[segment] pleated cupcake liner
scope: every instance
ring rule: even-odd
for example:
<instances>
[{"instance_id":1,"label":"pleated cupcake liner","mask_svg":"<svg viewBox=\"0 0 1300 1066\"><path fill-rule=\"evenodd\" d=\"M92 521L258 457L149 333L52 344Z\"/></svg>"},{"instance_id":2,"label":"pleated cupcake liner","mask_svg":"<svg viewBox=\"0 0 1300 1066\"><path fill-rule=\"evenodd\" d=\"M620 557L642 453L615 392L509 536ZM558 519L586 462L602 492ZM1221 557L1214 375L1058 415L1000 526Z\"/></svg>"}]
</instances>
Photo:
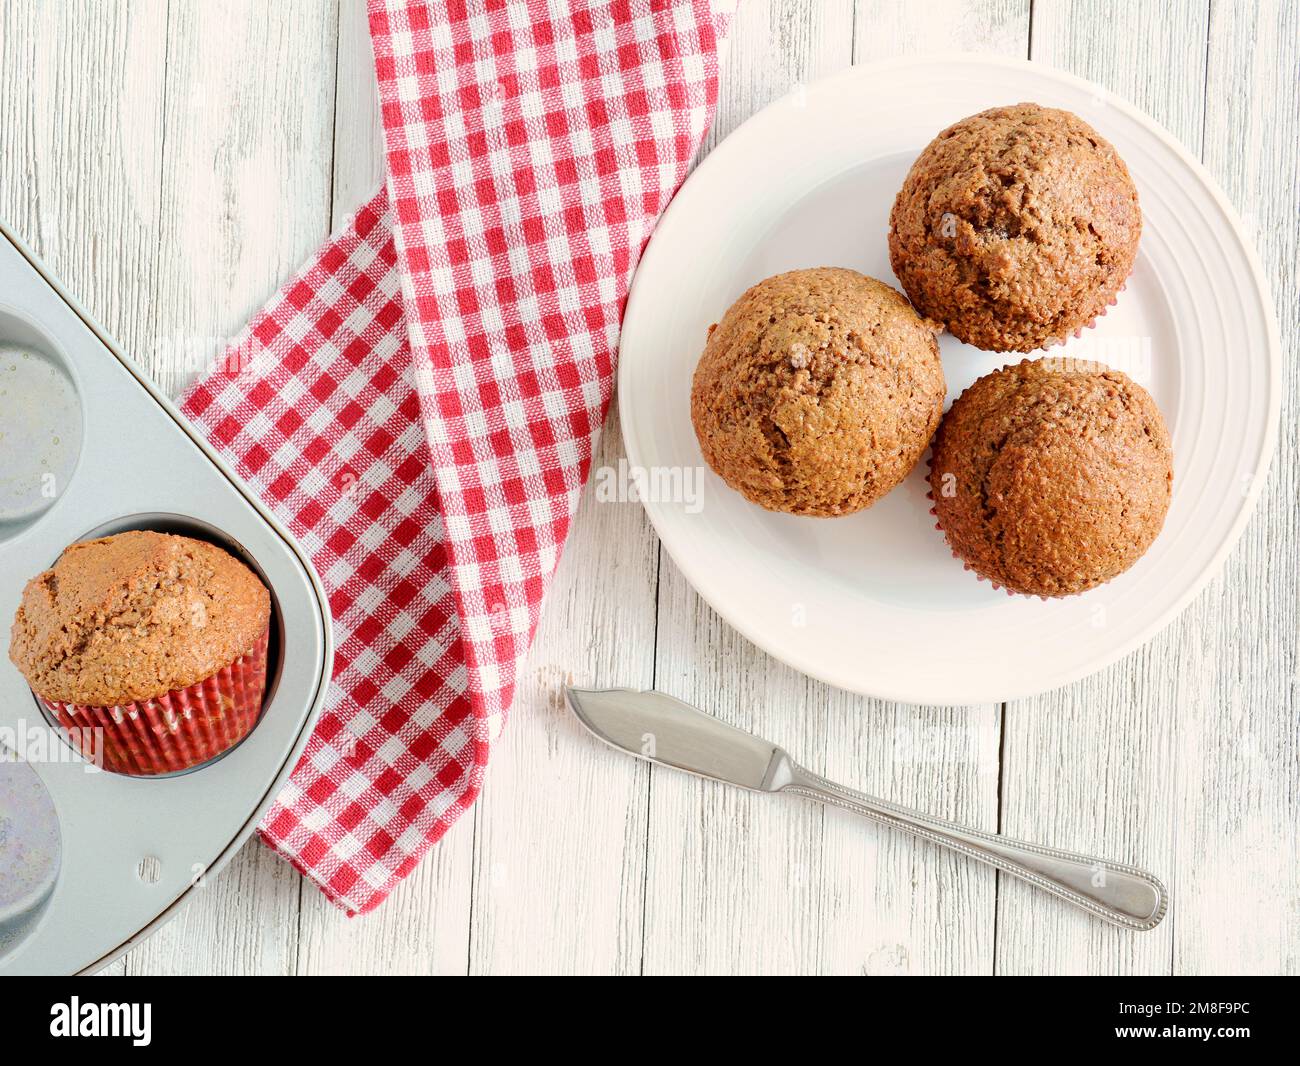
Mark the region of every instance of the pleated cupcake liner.
<instances>
[{"instance_id":1,"label":"pleated cupcake liner","mask_svg":"<svg viewBox=\"0 0 1300 1066\"><path fill-rule=\"evenodd\" d=\"M175 773L200 767L233 748L251 733L262 713L267 674L268 626L249 652L202 681L155 698L109 706L88 706L36 697L66 732L66 738L88 760L113 773L141 777Z\"/></svg>"}]
</instances>

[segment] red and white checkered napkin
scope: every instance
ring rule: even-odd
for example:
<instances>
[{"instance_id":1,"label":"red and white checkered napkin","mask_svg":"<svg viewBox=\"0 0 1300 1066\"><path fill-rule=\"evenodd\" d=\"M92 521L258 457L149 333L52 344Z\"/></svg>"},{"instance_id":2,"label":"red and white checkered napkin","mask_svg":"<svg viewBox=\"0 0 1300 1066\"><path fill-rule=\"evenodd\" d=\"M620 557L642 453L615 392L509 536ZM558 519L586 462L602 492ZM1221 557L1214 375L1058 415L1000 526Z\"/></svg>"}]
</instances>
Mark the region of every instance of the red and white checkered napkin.
<instances>
[{"instance_id":1,"label":"red and white checkered napkin","mask_svg":"<svg viewBox=\"0 0 1300 1066\"><path fill-rule=\"evenodd\" d=\"M260 828L265 839L350 913L376 907L476 797L583 483L610 393L620 317L634 267L657 218L684 177L711 118L717 87L717 45L726 18L703 0L618 0L588 4L445 0L371 0L369 12L385 131L388 184L254 318L217 371L187 392L182 408L303 543L329 592L337 646L334 685L303 759Z\"/></svg>"}]
</instances>

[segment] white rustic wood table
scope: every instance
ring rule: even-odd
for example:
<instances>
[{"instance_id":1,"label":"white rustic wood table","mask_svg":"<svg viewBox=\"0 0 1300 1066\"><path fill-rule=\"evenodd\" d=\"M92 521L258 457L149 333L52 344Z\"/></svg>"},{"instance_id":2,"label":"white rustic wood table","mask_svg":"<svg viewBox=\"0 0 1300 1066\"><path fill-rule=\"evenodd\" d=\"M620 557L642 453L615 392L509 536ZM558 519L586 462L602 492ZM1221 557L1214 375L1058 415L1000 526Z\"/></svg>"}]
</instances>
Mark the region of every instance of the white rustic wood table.
<instances>
[{"instance_id":1,"label":"white rustic wood table","mask_svg":"<svg viewBox=\"0 0 1300 1066\"><path fill-rule=\"evenodd\" d=\"M1148 973L1300 973L1300 521L1297 208L1300 200L1300 7L1289 0L1183 0L1177 3L1034 0L740 0L708 148L774 97L852 63L935 50L985 51L1036 59L1086 76L1149 112L1203 160L1252 229L1278 304L1288 376L1281 439L1261 506L1222 574L1162 637L1107 671L1038 700L948 709L887 704L835 691L783 667L727 628L684 582L635 503L583 502L482 798L381 910L349 921L270 852L253 843L173 922L111 969L117 973L558 972ZM177 393L288 274L379 183L381 167L368 39L360 0L133 0L129 2L0 0L0 213L169 392ZM772 802L638 764L589 740L563 708L559 685L567 679L598 685L658 686L783 743L830 777L949 819L1145 865L1166 877L1174 898L1170 918L1152 934L1115 930L993 871L831 810ZM595 461L614 465L623 455L615 412Z\"/></svg>"}]
</instances>

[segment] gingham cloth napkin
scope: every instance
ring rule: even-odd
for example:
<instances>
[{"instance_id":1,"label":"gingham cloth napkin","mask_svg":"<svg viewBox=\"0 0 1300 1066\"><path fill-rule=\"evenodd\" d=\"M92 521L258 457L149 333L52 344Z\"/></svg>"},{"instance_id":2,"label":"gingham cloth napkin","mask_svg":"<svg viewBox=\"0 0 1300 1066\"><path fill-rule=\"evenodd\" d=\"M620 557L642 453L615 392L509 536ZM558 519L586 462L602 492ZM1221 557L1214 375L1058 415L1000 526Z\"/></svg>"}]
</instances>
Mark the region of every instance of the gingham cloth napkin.
<instances>
[{"instance_id":1,"label":"gingham cloth napkin","mask_svg":"<svg viewBox=\"0 0 1300 1066\"><path fill-rule=\"evenodd\" d=\"M181 407L304 545L329 593L337 648L333 686L305 755L260 827L263 838L351 914L375 908L476 798L569 526L610 396L620 317L634 267L656 220L683 179L711 118L717 90L717 46L728 14L703 0L617 0L605 3L371 0L369 11L385 138L387 184L253 319L214 372L186 392Z\"/></svg>"}]
</instances>

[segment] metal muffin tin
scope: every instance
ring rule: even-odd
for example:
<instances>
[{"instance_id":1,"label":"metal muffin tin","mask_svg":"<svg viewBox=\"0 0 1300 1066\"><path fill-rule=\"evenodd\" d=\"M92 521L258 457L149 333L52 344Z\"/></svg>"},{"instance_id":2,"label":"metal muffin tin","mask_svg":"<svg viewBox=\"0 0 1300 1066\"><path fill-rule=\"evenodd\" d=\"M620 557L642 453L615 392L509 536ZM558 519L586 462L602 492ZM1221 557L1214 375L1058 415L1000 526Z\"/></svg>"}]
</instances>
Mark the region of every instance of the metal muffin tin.
<instances>
[{"instance_id":1,"label":"metal muffin tin","mask_svg":"<svg viewBox=\"0 0 1300 1066\"><path fill-rule=\"evenodd\" d=\"M286 780L302 751L329 684L332 655L327 598L304 553L170 404L8 230L0 223L0 630L4 644L26 580L51 566L67 545L94 536L143 527L183 533L216 542L254 566L271 590L273 611L266 708L251 736L219 759L180 775L136 779L93 769L50 727L19 671L0 655L0 975L91 972L112 960L165 921L239 849Z\"/></svg>"}]
</instances>

